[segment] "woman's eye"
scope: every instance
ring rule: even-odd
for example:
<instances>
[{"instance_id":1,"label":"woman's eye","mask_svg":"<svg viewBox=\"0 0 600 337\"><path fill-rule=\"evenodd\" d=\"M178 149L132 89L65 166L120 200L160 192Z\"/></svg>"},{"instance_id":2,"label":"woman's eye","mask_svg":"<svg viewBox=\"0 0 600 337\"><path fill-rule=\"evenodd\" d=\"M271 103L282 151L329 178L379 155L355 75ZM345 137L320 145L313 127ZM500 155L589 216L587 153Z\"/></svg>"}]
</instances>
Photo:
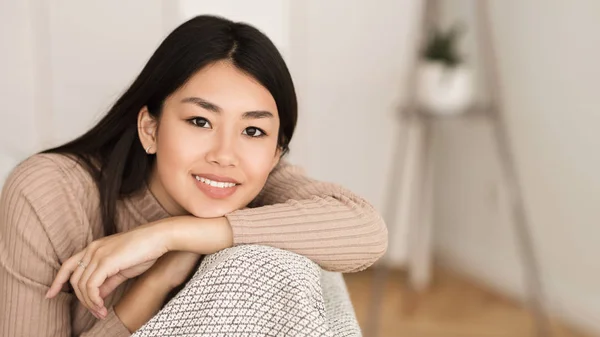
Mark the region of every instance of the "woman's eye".
<instances>
[{"instance_id":1,"label":"woman's eye","mask_svg":"<svg viewBox=\"0 0 600 337\"><path fill-rule=\"evenodd\" d=\"M243 134L245 134L252 137L260 137L265 136L265 132L258 128L254 127L249 127L244 130Z\"/></svg>"},{"instance_id":2,"label":"woman's eye","mask_svg":"<svg viewBox=\"0 0 600 337\"><path fill-rule=\"evenodd\" d=\"M194 117L189 120L189 122L196 126L203 128L209 128L211 127L210 123L207 119L200 117Z\"/></svg>"}]
</instances>

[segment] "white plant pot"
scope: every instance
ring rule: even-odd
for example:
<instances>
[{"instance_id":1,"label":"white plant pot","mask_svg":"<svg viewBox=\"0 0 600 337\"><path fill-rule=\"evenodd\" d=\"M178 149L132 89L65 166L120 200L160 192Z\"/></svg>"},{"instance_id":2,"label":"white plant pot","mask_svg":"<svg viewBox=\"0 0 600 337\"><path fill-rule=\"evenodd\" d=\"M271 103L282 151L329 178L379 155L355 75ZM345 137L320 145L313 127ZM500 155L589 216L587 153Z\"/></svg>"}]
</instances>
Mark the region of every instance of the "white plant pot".
<instances>
[{"instance_id":1,"label":"white plant pot","mask_svg":"<svg viewBox=\"0 0 600 337\"><path fill-rule=\"evenodd\" d=\"M417 98L420 105L426 109L429 113L445 115L457 114L465 111L471 103L473 99L473 76L471 70L465 66L447 67L440 62L425 62L419 65L417 83Z\"/></svg>"}]
</instances>

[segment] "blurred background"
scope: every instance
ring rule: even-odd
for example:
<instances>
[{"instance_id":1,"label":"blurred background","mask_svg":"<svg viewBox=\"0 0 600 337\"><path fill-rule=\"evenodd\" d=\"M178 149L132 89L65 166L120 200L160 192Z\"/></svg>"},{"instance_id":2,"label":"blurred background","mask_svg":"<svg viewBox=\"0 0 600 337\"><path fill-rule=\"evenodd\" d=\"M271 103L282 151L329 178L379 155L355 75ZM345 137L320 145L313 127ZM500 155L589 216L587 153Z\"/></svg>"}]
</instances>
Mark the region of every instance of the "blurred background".
<instances>
[{"instance_id":1,"label":"blurred background","mask_svg":"<svg viewBox=\"0 0 600 337\"><path fill-rule=\"evenodd\" d=\"M79 136L98 119L138 73L163 38L180 23L198 14L215 14L254 25L270 37L282 53L292 73L299 97L300 117L289 160L304 167L314 178L340 183L366 198L385 215L390 232L388 255L377 266L360 273L345 275L349 293L364 332L375 323L379 336L540 336L528 307L527 268L511 214L511 203L490 119L442 108L453 105L427 96L444 90L427 83L424 63L440 61L451 69L467 69L466 78L454 78L458 96L466 97L467 107L489 99L489 72L478 53L475 0L439 1L438 27L448 30L457 22L463 28L449 49L443 40L428 40L431 53L420 53L424 2L420 0L262 0L246 1L170 0L88 1L0 0L0 120L0 183L13 167L28 155ZM544 311L548 314L551 328L544 336L600 336L600 132L600 90L600 0L550 1L488 1L499 86L502 90L501 109L521 189L539 278ZM392 181L406 172L406 156L393 155L406 148L410 128L401 111L420 93L424 101L441 108L434 115L445 115L429 129L429 152L433 161L433 192L427 212L430 217L425 245L427 270L416 284L410 278L411 234L414 224L402 220L406 199L391 197L407 187ZM373 303L374 290L382 290L381 301ZM377 278L378 270L386 270L385 278Z\"/></svg>"}]
</instances>

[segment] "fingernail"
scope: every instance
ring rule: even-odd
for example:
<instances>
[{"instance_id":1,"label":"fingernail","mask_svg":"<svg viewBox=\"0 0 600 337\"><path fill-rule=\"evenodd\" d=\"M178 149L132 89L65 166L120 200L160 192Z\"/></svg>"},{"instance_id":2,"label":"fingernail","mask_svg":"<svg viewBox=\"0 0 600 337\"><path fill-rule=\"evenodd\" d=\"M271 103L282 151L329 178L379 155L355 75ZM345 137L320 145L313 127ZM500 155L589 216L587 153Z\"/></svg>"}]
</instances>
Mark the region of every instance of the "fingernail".
<instances>
[{"instance_id":1,"label":"fingernail","mask_svg":"<svg viewBox=\"0 0 600 337\"><path fill-rule=\"evenodd\" d=\"M103 307L102 307L99 312L101 315L101 316L105 317L107 314L107 309Z\"/></svg>"}]
</instances>

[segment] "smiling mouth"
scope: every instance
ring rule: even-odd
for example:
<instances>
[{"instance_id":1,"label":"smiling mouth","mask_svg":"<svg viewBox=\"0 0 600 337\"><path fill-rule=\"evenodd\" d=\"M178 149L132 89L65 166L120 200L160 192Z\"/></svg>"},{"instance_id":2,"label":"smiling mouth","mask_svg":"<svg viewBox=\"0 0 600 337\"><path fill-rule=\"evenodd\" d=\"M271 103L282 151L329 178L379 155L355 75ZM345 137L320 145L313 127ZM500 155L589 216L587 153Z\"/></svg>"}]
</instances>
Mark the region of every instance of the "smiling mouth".
<instances>
[{"instance_id":1,"label":"smiling mouth","mask_svg":"<svg viewBox=\"0 0 600 337\"><path fill-rule=\"evenodd\" d=\"M204 184L219 188L229 188L237 186L238 184L230 182L221 182L213 180L203 177L197 175L193 175L194 178L198 181Z\"/></svg>"}]
</instances>

